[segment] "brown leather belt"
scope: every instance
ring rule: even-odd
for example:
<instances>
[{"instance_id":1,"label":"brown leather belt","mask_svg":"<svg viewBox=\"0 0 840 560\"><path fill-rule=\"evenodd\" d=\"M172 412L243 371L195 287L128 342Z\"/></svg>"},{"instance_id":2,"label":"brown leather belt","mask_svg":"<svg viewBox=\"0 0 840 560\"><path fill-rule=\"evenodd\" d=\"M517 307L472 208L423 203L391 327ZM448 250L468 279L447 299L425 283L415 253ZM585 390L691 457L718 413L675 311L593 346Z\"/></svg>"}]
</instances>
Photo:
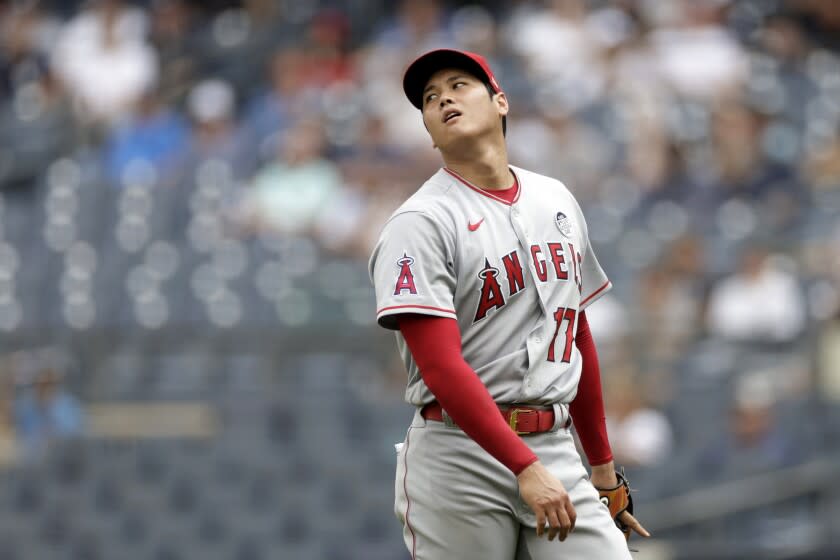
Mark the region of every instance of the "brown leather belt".
<instances>
[{"instance_id":1,"label":"brown leather belt","mask_svg":"<svg viewBox=\"0 0 840 560\"><path fill-rule=\"evenodd\" d=\"M555 416L553 408L545 409L523 406L511 406L500 411L508 425L518 434L523 435L547 432L554 428ZM438 421L445 421L443 409L436 400L422 407L421 414L424 419ZM571 416L566 424L567 428L571 422Z\"/></svg>"}]
</instances>

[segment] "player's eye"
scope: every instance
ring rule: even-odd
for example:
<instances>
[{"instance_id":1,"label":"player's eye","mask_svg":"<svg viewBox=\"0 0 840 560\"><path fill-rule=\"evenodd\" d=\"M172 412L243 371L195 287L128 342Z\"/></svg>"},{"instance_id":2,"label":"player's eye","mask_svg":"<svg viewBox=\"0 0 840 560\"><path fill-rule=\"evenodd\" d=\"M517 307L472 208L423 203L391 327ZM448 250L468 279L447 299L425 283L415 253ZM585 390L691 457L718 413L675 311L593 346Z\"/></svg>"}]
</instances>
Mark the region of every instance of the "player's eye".
<instances>
[{"instance_id":1,"label":"player's eye","mask_svg":"<svg viewBox=\"0 0 840 560\"><path fill-rule=\"evenodd\" d=\"M454 89L456 89L460 87L461 86L466 85L466 82L456 82L453 86Z\"/></svg>"},{"instance_id":2,"label":"player's eye","mask_svg":"<svg viewBox=\"0 0 840 560\"><path fill-rule=\"evenodd\" d=\"M436 96L436 94L432 93L426 96L424 101L427 103L433 100Z\"/></svg>"}]
</instances>

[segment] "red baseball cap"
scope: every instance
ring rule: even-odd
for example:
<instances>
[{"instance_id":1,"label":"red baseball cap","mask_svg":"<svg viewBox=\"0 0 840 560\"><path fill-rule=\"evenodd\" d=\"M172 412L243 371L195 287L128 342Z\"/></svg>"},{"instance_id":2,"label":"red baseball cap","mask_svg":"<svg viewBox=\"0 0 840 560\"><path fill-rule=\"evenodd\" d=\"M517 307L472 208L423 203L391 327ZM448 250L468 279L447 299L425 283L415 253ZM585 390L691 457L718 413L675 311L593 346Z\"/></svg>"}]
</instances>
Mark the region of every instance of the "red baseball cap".
<instances>
[{"instance_id":1,"label":"red baseball cap","mask_svg":"<svg viewBox=\"0 0 840 560\"><path fill-rule=\"evenodd\" d=\"M463 69L488 83L495 94L502 91L486 59L482 56L472 52L449 49L439 49L425 53L418 58L407 68L403 80L403 88L408 99L415 107L422 110L423 100L423 91L430 77L436 72L442 69L451 67Z\"/></svg>"}]
</instances>

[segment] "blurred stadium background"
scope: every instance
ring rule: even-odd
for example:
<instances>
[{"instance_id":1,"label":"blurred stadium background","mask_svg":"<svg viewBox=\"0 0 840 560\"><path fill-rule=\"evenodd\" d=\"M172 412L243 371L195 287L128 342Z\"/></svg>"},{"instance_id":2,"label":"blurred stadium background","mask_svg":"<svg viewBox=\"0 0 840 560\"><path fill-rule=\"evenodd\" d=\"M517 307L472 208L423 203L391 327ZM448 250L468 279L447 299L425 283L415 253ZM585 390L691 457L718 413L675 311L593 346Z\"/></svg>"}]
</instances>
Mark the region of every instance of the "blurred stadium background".
<instances>
[{"instance_id":1,"label":"blurred stadium background","mask_svg":"<svg viewBox=\"0 0 840 560\"><path fill-rule=\"evenodd\" d=\"M371 245L387 215L440 165L417 115L401 93L401 72L416 53L451 44L488 55L511 101L508 138L513 163L561 178L575 192L586 212L596 249L616 289L589 312L601 356L613 448L635 488L639 516L657 537L642 544L636 558L839 558L840 501L840 93L840 3L833 0L570 0L493 2L349 0L0 1L0 559L407 559L392 512L394 443L402 439L411 411L401 400L405 377L390 335L374 326L374 300L365 265Z\"/></svg>"}]
</instances>

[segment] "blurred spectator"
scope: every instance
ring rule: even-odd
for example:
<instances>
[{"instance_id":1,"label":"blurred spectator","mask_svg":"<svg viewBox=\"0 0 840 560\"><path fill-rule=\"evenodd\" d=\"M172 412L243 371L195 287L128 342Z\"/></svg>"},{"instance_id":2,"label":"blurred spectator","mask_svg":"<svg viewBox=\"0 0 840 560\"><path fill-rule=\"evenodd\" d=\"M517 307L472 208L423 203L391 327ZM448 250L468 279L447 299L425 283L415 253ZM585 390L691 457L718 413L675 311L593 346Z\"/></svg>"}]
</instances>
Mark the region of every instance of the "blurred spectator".
<instances>
[{"instance_id":1,"label":"blurred spectator","mask_svg":"<svg viewBox=\"0 0 840 560\"><path fill-rule=\"evenodd\" d=\"M349 44L350 32L348 18L341 11L328 9L316 13L305 32L305 36L302 41L281 47L270 58L268 65L267 90L259 94L247 107L245 118L246 127L262 159L270 159L272 147L288 128L301 119L320 117L324 109L323 95L332 86L353 81L355 77L354 57L350 53Z\"/></svg>"},{"instance_id":2,"label":"blurred spectator","mask_svg":"<svg viewBox=\"0 0 840 560\"><path fill-rule=\"evenodd\" d=\"M340 255L347 256L353 256L360 259L367 255L372 248L368 246L363 238L363 232L366 225L369 201L363 184L353 183L347 183L330 198L325 204L314 223L314 234L320 245Z\"/></svg>"},{"instance_id":3,"label":"blurred spectator","mask_svg":"<svg viewBox=\"0 0 840 560\"><path fill-rule=\"evenodd\" d=\"M755 476L795 465L808 457L808 440L799 422L792 422L780 413L785 404L780 398L771 378L762 371L752 371L744 374L737 380L731 404L727 432L716 439L699 453L696 465L696 477L702 482L741 480L746 481ZM733 517L733 522L722 530L729 540L754 547L778 533L779 528L800 525L813 525L813 512L806 504L811 497L800 496L798 500L788 500L773 507L760 507L741 512ZM742 499L749 501L750 497L745 495Z\"/></svg>"},{"instance_id":4,"label":"blurred spectator","mask_svg":"<svg viewBox=\"0 0 840 560\"><path fill-rule=\"evenodd\" d=\"M493 68L498 77L504 75L502 67L497 65L501 47L500 31L493 13L486 8L476 4L472 4L460 8L453 13L450 19L451 32L457 39L461 47L472 52L480 53L489 60L494 60Z\"/></svg>"},{"instance_id":5,"label":"blurred spectator","mask_svg":"<svg viewBox=\"0 0 840 560\"><path fill-rule=\"evenodd\" d=\"M196 46L193 37L195 23L195 7L185 0L155 0L150 7L150 39L160 58L160 76L158 80L158 89L162 98L169 104L182 97L190 86L197 78Z\"/></svg>"},{"instance_id":6,"label":"blurred spectator","mask_svg":"<svg viewBox=\"0 0 840 560\"><path fill-rule=\"evenodd\" d=\"M82 11L67 24L58 38L53 51L53 66L69 92L79 104L82 116L93 123L110 125L130 112L135 103L155 85L158 77L158 60L155 51L146 41L147 23L146 13L137 8L128 6L121 0L96 0L89 8Z\"/></svg>"},{"instance_id":7,"label":"blurred spectator","mask_svg":"<svg viewBox=\"0 0 840 560\"><path fill-rule=\"evenodd\" d=\"M251 103L246 112L245 123L259 154L266 159L270 158L272 149L283 134L300 119L308 116L319 115L321 107L320 96L309 81L309 77L306 54L303 50L296 47L288 47L275 52L269 61L268 89Z\"/></svg>"},{"instance_id":8,"label":"blurred spectator","mask_svg":"<svg viewBox=\"0 0 840 560\"><path fill-rule=\"evenodd\" d=\"M767 174L767 162L762 157L760 138L763 126L758 115L742 105L729 104L716 111L712 116L710 142L714 151L718 177L723 190L732 191L733 195L743 194L749 196L763 195L762 190L768 181Z\"/></svg>"},{"instance_id":9,"label":"blurred spectator","mask_svg":"<svg viewBox=\"0 0 840 560\"><path fill-rule=\"evenodd\" d=\"M348 43L349 37L349 21L344 14L336 10L323 10L314 16L308 28L306 51L309 80L318 87L325 88L335 83L353 80L355 75L352 59L349 55Z\"/></svg>"},{"instance_id":10,"label":"blurred spectator","mask_svg":"<svg viewBox=\"0 0 840 560\"><path fill-rule=\"evenodd\" d=\"M672 243L661 261L644 272L638 284L640 294L635 300L640 305L634 314L644 327L636 332L642 334L641 339L636 339L637 347L644 350L647 358L661 363L676 359L700 331L703 323L704 304L708 288L703 274L706 264L703 242L695 236L685 236Z\"/></svg>"},{"instance_id":11,"label":"blurred spectator","mask_svg":"<svg viewBox=\"0 0 840 560\"><path fill-rule=\"evenodd\" d=\"M402 0L396 11L396 17L388 21L374 40L374 44L379 47L409 54L420 54L425 51L453 44L454 39L448 30L442 4L439 0L431 0L419 2L415 0Z\"/></svg>"},{"instance_id":12,"label":"blurred spectator","mask_svg":"<svg viewBox=\"0 0 840 560\"><path fill-rule=\"evenodd\" d=\"M139 99L131 116L117 124L107 139L104 148L107 176L115 186L124 186L130 179L130 172L133 166L140 164L155 169L159 181L163 181L172 176L183 155L187 145L188 133L187 124L183 118L161 102L156 92L150 90Z\"/></svg>"},{"instance_id":13,"label":"blurred spectator","mask_svg":"<svg viewBox=\"0 0 840 560\"><path fill-rule=\"evenodd\" d=\"M587 27L587 9L583 0L549 0L545 9L537 8L532 3L521 3L513 14L506 36L511 43L512 50L519 55L526 66L530 80L537 88L536 97L548 96L558 101L560 106L572 111L582 108L600 97L605 85L605 70L601 54L601 45Z\"/></svg>"},{"instance_id":14,"label":"blurred spectator","mask_svg":"<svg viewBox=\"0 0 840 560\"><path fill-rule=\"evenodd\" d=\"M836 418L840 419L840 223L835 223L832 231L821 246L810 248L813 254L810 258L817 262L810 263L820 279L812 288L809 295L812 315L820 321L821 331L817 336L817 369L821 396L831 403L835 411ZM832 429L832 435L840 440L840 421L836 421Z\"/></svg>"},{"instance_id":15,"label":"blurred spectator","mask_svg":"<svg viewBox=\"0 0 840 560\"><path fill-rule=\"evenodd\" d=\"M382 224L416 187L412 167L404 168L403 176L399 177L395 174L367 174L355 175L353 179L347 178L342 188L326 203L315 224L315 235L321 245L335 252L363 260L368 258L378 237Z\"/></svg>"},{"instance_id":16,"label":"blurred spectator","mask_svg":"<svg viewBox=\"0 0 840 560\"><path fill-rule=\"evenodd\" d=\"M840 11L840 6L835 0L809 0L801 2L789 2L789 8L802 22L812 40L824 46L835 49L840 49Z\"/></svg>"},{"instance_id":17,"label":"blurred spectator","mask_svg":"<svg viewBox=\"0 0 840 560\"><path fill-rule=\"evenodd\" d=\"M9 367L9 360L5 359L0 367L0 468L13 463L17 457L17 449L14 425L14 385L13 372Z\"/></svg>"},{"instance_id":18,"label":"blurred spectator","mask_svg":"<svg viewBox=\"0 0 840 560\"><path fill-rule=\"evenodd\" d=\"M52 441L82 434L84 427L84 415L79 401L63 385L64 374L56 365L48 362L35 365L34 372L24 372L24 383L14 404L15 429L27 457L36 458L46 450Z\"/></svg>"},{"instance_id":19,"label":"blurred spectator","mask_svg":"<svg viewBox=\"0 0 840 560\"><path fill-rule=\"evenodd\" d=\"M236 105L235 92L229 83L218 79L209 79L200 82L193 87L187 98L187 110L193 124L192 138L185 163L185 170L190 172L198 168L203 161L212 160L223 161L230 167L232 178L241 180L250 175L256 165L257 156L243 138L236 119Z\"/></svg>"},{"instance_id":20,"label":"blurred spectator","mask_svg":"<svg viewBox=\"0 0 840 560\"><path fill-rule=\"evenodd\" d=\"M759 246L750 246L743 251L737 271L714 286L711 293L706 323L709 333L736 341L777 343L794 341L805 329L805 305L796 276L790 271L787 259L777 256L771 256L766 249Z\"/></svg>"},{"instance_id":21,"label":"blurred spectator","mask_svg":"<svg viewBox=\"0 0 840 560\"><path fill-rule=\"evenodd\" d=\"M760 40L763 48L783 65L789 67L801 61L807 52L807 43L805 35L799 23L789 15L783 14L771 14L767 18L763 27L760 31Z\"/></svg>"},{"instance_id":22,"label":"blurred spectator","mask_svg":"<svg viewBox=\"0 0 840 560\"><path fill-rule=\"evenodd\" d=\"M44 10L38 2L10 3L0 14L0 147L0 188L29 188L37 175L43 170L44 162L71 148L76 131L62 91L48 65L48 54L59 23Z\"/></svg>"},{"instance_id":23,"label":"blurred spectator","mask_svg":"<svg viewBox=\"0 0 840 560\"><path fill-rule=\"evenodd\" d=\"M325 205L335 197L341 187L341 177L335 165L324 157L324 134L321 124L316 121L302 121L285 133L279 146L277 158L257 173L235 220L250 231L276 231L292 235L311 233L314 224Z\"/></svg>"},{"instance_id":24,"label":"blurred spectator","mask_svg":"<svg viewBox=\"0 0 840 560\"><path fill-rule=\"evenodd\" d=\"M632 329L630 323L627 310L621 300L610 292L599 298L599 305L587 308L586 313L593 336L598 346L599 356L606 362L611 349L619 345Z\"/></svg>"},{"instance_id":25,"label":"blurred spectator","mask_svg":"<svg viewBox=\"0 0 840 560\"><path fill-rule=\"evenodd\" d=\"M659 6L651 3L649 17L660 18L661 27L652 32L650 39L658 60L659 69L666 82L674 91L683 96L708 101L730 98L738 92L743 85L747 76L747 61L741 45L723 25L729 0L682 0L670 6L670 10L659 10Z\"/></svg>"},{"instance_id":26,"label":"blurred spectator","mask_svg":"<svg viewBox=\"0 0 840 560\"><path fill-rule=\"evenodd\" d=\"M615 100L615 108L622 121L623 131L616 131L625 139L625 143L620 175L639 188L649 201L664 198L685 200L695 187L695 181L689 176L682 147L668 129L667 116L668 99L639 88L628 92Z\"/></svg>"},{"instance_id":27,"label":"blurred spectator","mask_svg":"<svg viewBox=\"0 0 840 560\"><path fill-rule=\"evenodd\" d=\"M664 79L659 69L655 48L651 43L649 30L639 12L642 4L625 2L602 10L592 16L596 35L603 35L607 38L600 41L605 45L604 55L607 60L607 85L612 95L624 95L665 96L669 95L663 83Z\"/></svg>"},{"instance_id":28,"label":"blurred spectator","mask_svg":"<svg viewBox=\"0 0 840 560\"><path fill-rule=\"evenodd\" d=\"M666 416L645 402L643 397L644 389L640 379L627 369L612 370L605 378L605 402L608 431L616 462L628 466L659 466L667 458L673 446L673 431Z\"/></svg>"},{"instance_id":29,"label":"blurred spectator","mask_svg":"<svg viewBox=\"0 0 840 560\"><path fill-rule=\"evenodd\" d=\"M37 176L43 172L45 163L75 149L74 142L78 140L78 130L74 121L71 109L54 75L44 66L30 76L31 80L18 83L10 103L0 106L0 188L18 188L31 189Z\"/></svg>"},{"instance_id":30,"label":"blurred spectator","mask_svg":"<svg viewBox=\"0 0 840 560\"><path fill-rule=\"evenodd\" d=\"M336 195L326 203L316 222L315 234L319 242L326 248L363 261L369 257L381 230L381 226L399 206L417 187L414 173L407 171L403 177L391 177L375 175L366 175L346 182Z\"/></svg>"},{"instance_id":31,"label":"blurred spectator","mask_svg":"<svg viewBox=\"0 0 840 560\"><path fill-rule=\"evenodd\" d=\"M769 115L762 114L752 107L735 103L720 106L711 116L710 145L714 160L711 166L700 159L696 173L711 183L712 189L710 194L718 205L730 199L740 205L745 201L751 201L758 219L754 227L728 221L721 228L731 231L739 229L743 225L747 228L759 227L767 234L771 234L782 239L789 239L794 235L802 214L803 206L807 204L806 194L792 166L795 153L791 151L791 139L780 138L778 124L773 124ZM696 196L703 197L705 193L700 192Z\"/></svg>"},{"instance_id":32,"label":"blurred spectator","mask_svg":"<svg viewBox=\"0 0 840 560\"><path fill-rule=\"evenodd\" d=\"M381 222L402 202L398 199L406 192L399 186L409 183L412 177L422 177L426 169L388 141L383 118L373 115L364 118L357 142L337 151L335 159L344 181L344 186L326 204L317 221L315 232L320 243L328 249L365 259L372 248L370 235L377 235ZM381 217L380 212L387 212Z\"/></svg>"},{"instance_id":33,"label":"blurred spectator","mask_svg":"<svg viewBox=\"0 0 840 560\"><path fill-rule=\"evenodd\" d=\"M730 414L729 431L723 439L716 439L713 445L701 453L698 465L701 477L711 479L732 479L768 471L793 464L803 456L790 432L782 423L778 412L780 403L772 379L760 371L744 373L736 382Z\"/></svg>"},{"instance_id":34,"label":"blurred spectator","mask_svg":"<svg viewBox=\"0 0 840 560\"><path fill-rule=\"evenodd\" d=\"M350 181L359 181L364 182L374 177L396 180L400 177L405 177L407 171L406 167L412 165L411 157L388 140L385 119L377 115L365 116L361 124L357 141L336 151L336 161L339 165L345 177Z\"/></svg>"},{"instance_id":35,"label":"blurred spectator","mask_svg":"<svg viewBox=\"0 0 840 560\"><path fill-rule=\"evenodd\" d=\"M38 80L47 70L47 60L53 36L57 31L59 25L55 18L46 13L41 4L36 2L11 2L6 6L0 7L0 99L11 97L14 92L27 84Z\"/></svg>"},{"instance_id":36,"label":"blurred spectator","mask_svg":"<svg viewBox=\"0 0 840 560\"><path fill-rule=\"evenodd\" d=\"M535 171L561 180L584 205L596 195L594 187L603 181L615 157L615 146L597 130L573 114L568 114L560 101L549 107L543 107L544 112L511 125L510 129L511 157L516 165L531 168Z\"/></svg>"},{"instance_id":37,"label":"blurred spectator","mask_svg":"<svg viewBox=\"0 0 840 560\"><path fill-rule=\"evenodd\" d=\"M388 19L363 50L358 64L360 85L364 90L370 111L383 118L389 142L400 149L414 154L418 158L423 158L439 162L416 109L407 102L402 91L400 77L412 59L430 49L457 47L457 39L452 36L442 2L435 0L420 2L412 0L404 0L399 3L395 15Z\"/></svg>"},{"instance_id":38,"label":"blurred spectator","mask_svg":"<svg viewBox=\"0 0 840 560\"><path fill-rule=\"evenodd\" d=\"M718 184L723 198L730 196L746 196L760 201L776 191L796 192L798 185L789 167L769 159L762 143L762 134L766 131L767 118L746 106L732 103L719 108L712 114L711 145L714 152ZM795 207L796 199L791 201Z\"/></svg>"},{"instance_id":39,"label":"blurred spectator","mask_svg":"<svg viewBox=\"0 0 840 560\"><path fill-rule=\"evenodd\" d=\"M840 190L840 131L838 131L838 135L829 143L817 150L805 163L805 172L815 191L830 190Z\"/></svg>"},{"instance_id":40,"label":"blurred spectator","mask_svg":"<svg viewBox=\"0 0 840 560\"><path fill-rule=\"evenodd\" d=\"M817 367L820 395L834 408L836 417L840 417L840 311L836 311L834 317L827 321L825 327L818 339ZM836 422L831 428L831 435L840 440L840 422Z\"/></svg>"}]
</instances>

